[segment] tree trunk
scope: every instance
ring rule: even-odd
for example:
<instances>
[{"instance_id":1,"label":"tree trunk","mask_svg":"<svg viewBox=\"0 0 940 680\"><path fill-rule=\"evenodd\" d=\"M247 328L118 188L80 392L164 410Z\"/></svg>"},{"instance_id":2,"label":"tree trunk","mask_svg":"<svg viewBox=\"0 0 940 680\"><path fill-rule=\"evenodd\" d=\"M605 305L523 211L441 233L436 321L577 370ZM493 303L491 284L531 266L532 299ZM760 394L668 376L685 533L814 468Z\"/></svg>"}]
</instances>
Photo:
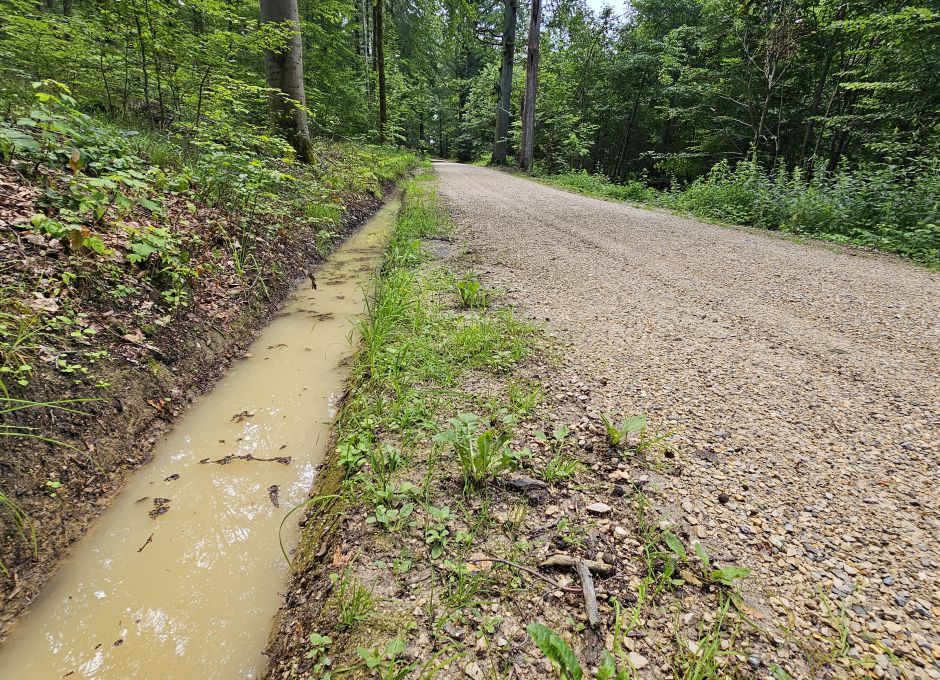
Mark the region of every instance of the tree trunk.
<instances>
[{"instance_id":1,"label":"tree trunk","mask_svg":"<svg viewBox=\"0 0 940 680\"><path fill-rule=\"evenodd\" d=\"M364 67L364 78L366 97L371 109L371 77L370 72L369 28L368 5L366 0L360 0L361 26L362 36L361 45Z\"/></svg>"},{"instance_id":2,"label":"tree trunk","mask_svg":"<svg viewBox=\"0 0 940 680\"><path fill-rule=\"evenodd\" d=\"M520 167L527 171L531 170L534 153L534 135L535 105L539 54L541 7L541 0L532 0L532 6L527 48L526 84L523 105L522 115L523 119L521 145L519 160Z\"/></svg>"},{"instance_id":3,"label":"tree trunk","mask_svg":"<svg viewBox=\"0 0 940 680\"><path fill-rule=\"evenodd\" d=\"M386 82L385 73L384 40L384 0L376 0L374 26L375 37L376 61L378 73L379 115L379 142L385 144L387 116Z\"/></svg>"},{"instance_id":4,"label":"tree trunk","mask_svg":"<svg viewBox=\"0 0 940 680\"><path fill-rule=\"evenodd\" d=\"M313 159L307 119L303 75L303 62L299 14L297 0L261 0L261 22L291 23L292 33L285 47L277 52L265 50L266 79L268 86L274 90L269 97L270 115L273 128L282 132L298 152L299 156L306 160Z\"/></svg>"},{"instance_id":5,"label":"tree trunk","mask_svg":"<svg viewBox=\"0 0 940 680\"><path fill-rule=\"evenodd\" d=\"M504 27L502 39L502 56L498 94L495 141L492 159L493 164L505 165L507 153L511 94L513 75L513 66L515 50L515 37L517 18L517 0L504 0Z\"/></svg>"},{"instance_id":6,"label":"tree trunk","mask_svg":"<svg viewBox=\"0 0 940 680\"><path fill-rule=\"evenodd\" d=\"M800 152L800 162L806 169L808 146L816 125L815 117L817 116L837 45L841 35L841 27L836 27L833 32L828 43L825 55L816 86L808 115ZM837 20L843 20L845 13L845 4L838 9ZM810 170L806 175L808 180Z\"/></svg>"}]
</instances>

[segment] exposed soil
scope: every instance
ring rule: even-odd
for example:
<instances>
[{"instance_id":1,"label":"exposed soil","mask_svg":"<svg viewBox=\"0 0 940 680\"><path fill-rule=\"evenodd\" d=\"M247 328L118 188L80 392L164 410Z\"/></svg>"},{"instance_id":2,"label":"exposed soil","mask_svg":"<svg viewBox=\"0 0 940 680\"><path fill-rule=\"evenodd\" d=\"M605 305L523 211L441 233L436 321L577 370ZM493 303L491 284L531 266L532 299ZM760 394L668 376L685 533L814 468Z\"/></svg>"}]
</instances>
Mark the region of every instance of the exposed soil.
<instances>
[{"instance_id":1,"label":"exposed soil","mask_svg":"<svg viewBox=\"0 0 940 680\"><path fill-rule=\"evenodd\" d=\"M518 312L545 324L565 344L565 364L574 375L554 374L545 382L558 399L578 403L586 421L585 451L597 450L599 414L647 414L670 438L679 458L645 472L639 460L623 460L604 480L647 478L647 491L689 540L700 540L712 555L752 568L744 593L774 648L748 661L765 676L770 655L799 677L858 676L940 678L940 496L936 491L940 445L940 277L897 259L820 248L571 194L489 169L440 162L440 191L464 237L477 254L480 276L506 289ZM652 677L664 674L669 664L654 628L642 643ZM603 492L613 517L627 515L627 499ZM616 543L631 545L637 537L623 534Z\"/></svg>"},{"instance_id":2,"label":"exposed soil","mask_svg":"<svg viewBox=\"0 0 940 680\"><path fill-rule=\"evenodd\" d=\"M588 675L605 649L617 650L621 670L630 664L645 677L663 677L695 663L692 643L714 628L726 653L719 661L724 677L748 677L759 666L786 660L770 648L770 634L749 622L762 614L742 604L719 615L731 591L696 576L690 564L668 579L660 541L667 524L644 505L652 479L647 469L681 475L683 465L664 444L641 447L636 435L612 448L589 407L590 391L577 369L533 327L520 327L506 320L505 295L493 290L494 302L486 311L463 309L449 277L477 268L489 257L462 234L456 239L432 239L424 245L436 258L418 268L420 309L434 309L443 321L432 328L443 344L457 341L453 334L482 318L495 325L500 337L524 335L529 350L518 363L462 372L458 385L425 383L410 393L408 377L395 385L354 384L340 423L340 436L349 437L348 423L357 421L358 400L385 399L387 413L418 402L433 410L433 421L408 434L379 416L367 418L372 450L392 445L405 457L388 482L390 489L413 489L387 501L375 494L372 462L344 477L338 451L333 447L311 494L316 499L302 522L305 532L292 563L298 568L286 590L285 603L271 633L267 678L321 678L327 661L347 677L375 677L363 661L370 657L393 677L482 678L497 677L534 679L556 676L551 663L537 650L526 629L533 622L545 623L574 647ZM431 445L431 437L458 413L475 413L488 428L512 416L510 449L521 453L519 468L469 490L452 447ZM577 565L582 561L592 575L598 620L592 624ZM427 339L417 330L383 349L395 357ZM404 513L407 499L415 501L407 514L381 525L376 518L386 503ZM714 568L734 565L735 555L712 554ZM667 593L639 592L665 578ZM646 550L658 553L647 564L641 557ZM495 348L486 344L477 350L484 357ZM330 638L327 647L313 647L323 636ZM395 389L406 396L396 405ZM677 648L678 640L688 640L690 646ZM408 376L407 358L401 375Z\"/></svg>"},{"instance_id":3,"label":"exposed soil","mask_svg":"<svg viewBox=\"0 0 940 680\"><path fill-rule=\"evenodd\" d=\"M17 424L35 427L71 444L74 448L20 439L0 450L4 489L28 515L37 529L38 555L10 527L0 523L0 549L13 576L0 580L0 638L53 572L57 563L120 489L129 472L148 461L155 440L193 399L208 390L272 315L298 280L304 279L319 260L313 229L295 229L260 246L255 256L279 265L264 268L262 276L238 286L232 273L224 271L208 276L182 311L144 330L124 328L118 321L130 313L113 300L86 305L82 325L100 330L94 337L79 341L86 348L106 350L109 354L88 367L88 375L80 381L40 363L23 397L37 401L94 396L96 400L76 405L85 415L44 411L22 412ZM48 243L11 237L2 239L3 261L42 265L44 258L58 256ZM346 198L341 233L347 235L375 211L382 201L371 195L350 195ZM0 214L8 225L18 217L14 199L29 201L28 190L5 192ZM106 386L89 390L89 381ZM14 187L14 180L3 186ZM11 274L7 267L0 274Z\"/></svg>"}]
</instances>

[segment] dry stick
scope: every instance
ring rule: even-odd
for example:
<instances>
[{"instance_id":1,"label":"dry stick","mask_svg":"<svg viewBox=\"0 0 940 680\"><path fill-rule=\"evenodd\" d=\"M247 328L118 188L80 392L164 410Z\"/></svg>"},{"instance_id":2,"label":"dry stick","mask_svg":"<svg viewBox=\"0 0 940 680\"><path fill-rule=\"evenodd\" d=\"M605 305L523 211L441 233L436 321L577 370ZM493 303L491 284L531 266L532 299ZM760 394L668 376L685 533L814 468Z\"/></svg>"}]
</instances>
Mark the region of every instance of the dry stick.
<instances>
[{"instance_id":1,"label":"dry stick","mask_svg":"<svg viewBox=\"0 0 940 680\"><path fill-rule=\"evenodd\" d=\"M586 633L586 641L587 661L592 665L596 663L600 657L600 653L603 647L603 641L600 635L599 628L600 619L592 575L585 560L580 558L575 565L581 580L584 596L585 606L589 627Z\"/></svg>"},{"instance_id":2,"label":"dry stick","mask_svg":"<svg viewBox=\"0 0 940 680\"><path fill-rule=\"evenodd\" d=\"M584 596L586 612L590 627L596 627L599 623L599 615L593 579L590 571L584 559L580 559L577 563L576 568L581 581Z\"/></svg>"},{"instance_id":3,"label":"dry stick","mask_svg":"<svg viewBox=\"0 0 940 680\"><path fill-rule=\"evenodd\" d=\"M616 570L613 566L603 562L587 559L573 557L565 554L555 554L548 557L539 564L540 568L570 568L577 569L578 563L583 561L590 571L604 576L610 576L614 574Z\"/></svg>"},{"instance_id":4,"label":"dry stick","mask_svg":"<svg viewBox=\"0 0 940 680\"><path fill-rule=\"evenodd\" d=\"M583 593L582 589L570 586L563 586L556 581L540 573L535 570L520 564L499 558L489 557L475 559L469 559L465 562L475 563L492 562L504 564L515 568L525 572L551 585L557 589L570 593ZM606 597L607 593L600 591L596 593Z\"/></svg>"},{"instance_id":5,"label":"dry stick","mask_svg":"<svg viewBox=\"0 0 940 680\"><path fill-rule=\"evenodd\" d=\"M139 548L137 550L138 553L141 553L147 545L151 543L155 532L152 532L143 545Z\"/></svg>"}]
</instances>

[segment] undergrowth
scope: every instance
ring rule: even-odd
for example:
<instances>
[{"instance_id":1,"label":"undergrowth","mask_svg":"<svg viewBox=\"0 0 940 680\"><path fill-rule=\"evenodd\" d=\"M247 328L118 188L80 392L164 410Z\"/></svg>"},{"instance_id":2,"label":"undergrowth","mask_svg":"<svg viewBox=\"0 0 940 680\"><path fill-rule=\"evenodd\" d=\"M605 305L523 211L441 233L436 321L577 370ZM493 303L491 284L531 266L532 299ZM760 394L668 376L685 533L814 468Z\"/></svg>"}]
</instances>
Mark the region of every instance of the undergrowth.
<instances>
[{"instance_id":1,"label":"undergrowth","mask_svg":"<svg viewBox=\"0 0 940 680\"><path fill-rule=\"evenodd\" d=\"M902 255L931 268L940 267L940 164L932 160L905 167L886 165L851 169L843 167L830 174L819 167L808 183L801 168L788 171L782 165L769 172L744 161L733 167L724 161L715 165L709 173L684 187L658 192L641 180L631 180L621 184L613 183L603 176L577 172L543 176L542 180L589 195L672 209L719 222L782 231L839 243L860 245Z\"/></svg>"},{"instance_id":2,"label":"undergrowth","mask_svg":"<svg viewBox=\"0 0 940 680\"><path fill-rule=\"evenodd\" d=\"M269 284L286 285L290 267L306 266L314 251L325 257L340 233L347 201L381 196L383 186L399 178L417 161L411 153L378 146L318 143L316 164L298 163L289 145L258 130L207 124L198 133L137 128L86 113L65 85L51 80L34 83L32 94L4 100L4 117L0 122L0 189L7 198L0 209L0 370L0 429L5 457L20 457L46 445L89 455L36 425L51 422L56 410L82 414L67 404L107 396L115 366L145 365L156 376L167 356L156 338L192 312L209 316L208 325L216 329L237 318L250 298L273 300ZM12 492L9 477L0 491L0 524L6 537L36 553L27 501ZM126 363L128 347L138 354Z\"/></svg>"}]
</instances>

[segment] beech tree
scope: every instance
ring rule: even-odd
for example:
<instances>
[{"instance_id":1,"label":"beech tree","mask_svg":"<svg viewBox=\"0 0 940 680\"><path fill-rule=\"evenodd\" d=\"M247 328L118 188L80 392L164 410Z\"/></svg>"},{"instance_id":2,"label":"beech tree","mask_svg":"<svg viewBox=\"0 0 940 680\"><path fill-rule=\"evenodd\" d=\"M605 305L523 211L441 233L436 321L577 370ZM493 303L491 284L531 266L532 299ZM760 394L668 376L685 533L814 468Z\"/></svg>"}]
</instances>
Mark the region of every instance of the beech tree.
<instances>
[{"instance_id":1,"label":"beech tree","mask_svg":"<svg viewBox=\"0 0 940 680\"><path fill-rule=\"evenodd\" d=\"M504 0L504 22L501 49L501 62L498 89L495 139L491 163L503 165L506 163L509 127L511 92L512 88L515 47L515 37L517 18L517 0Z\"/></svg>"},{"instance_id":2,"label":"beech tree","mask_svg":"<svg viewBox=\"0 0 940 680\"><path fill-rule=\"evenodd\" d=\"M532 0L532 6L527 48L526 79L522 111L522 132L519 159L519 166L527 171L531 169L534 155L534 129L536 92L538 81L538 69L541 15L541 0Z\"/></svg>"},{"instance_id":3,"label":"beech tree","mask_svg":"<svg viewBox=\"0 0 940 680\"><path fill-rule=\"evenodd\" d=\"M384 0L375 0L374 11L374 33L376 66L378 74L379 116L378 130L380 143L384 143L387 123L387 107L384 30Z\"/></svg>"},{"instance_id":4,"label":"beech tree","mask_svg":"<svg viewBox=\"0 0 940 680\"><path fill-rule=\"evenodd\" d=\"M291 143L303 159L311 160L311 148L306 106L300 20L297 0L260 0L260 18L262 23L282 23L290 31L282 48L265 49L264 58L267 85L273 90L269 97L270 115L272 127L281 132Z\"/></svg>"}]
</instances>

